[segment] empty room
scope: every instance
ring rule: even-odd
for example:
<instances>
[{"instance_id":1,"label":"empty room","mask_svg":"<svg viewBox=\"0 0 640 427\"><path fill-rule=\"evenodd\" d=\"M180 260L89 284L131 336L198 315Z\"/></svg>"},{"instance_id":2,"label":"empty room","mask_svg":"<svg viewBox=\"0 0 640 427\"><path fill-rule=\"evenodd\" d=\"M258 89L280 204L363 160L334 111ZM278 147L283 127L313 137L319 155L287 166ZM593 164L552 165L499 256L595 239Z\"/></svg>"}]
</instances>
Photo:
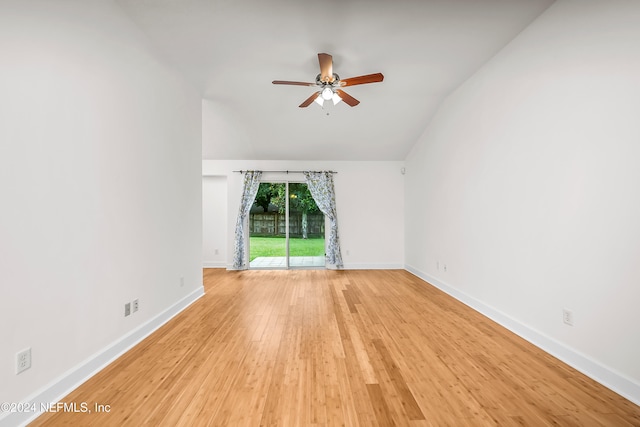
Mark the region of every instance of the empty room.
<instances>
[{"instance_id":1,"label":"empty room","mask_svg":"<svg viewBox=\"0 0 640 427\"><path fill-rule=\"evenodd\" d=\"M273 0L0 0L0 426L376 426L640 426L640 167L640 2L633 0L331 0L324 2Z\"/></svg>"}]
</instances>

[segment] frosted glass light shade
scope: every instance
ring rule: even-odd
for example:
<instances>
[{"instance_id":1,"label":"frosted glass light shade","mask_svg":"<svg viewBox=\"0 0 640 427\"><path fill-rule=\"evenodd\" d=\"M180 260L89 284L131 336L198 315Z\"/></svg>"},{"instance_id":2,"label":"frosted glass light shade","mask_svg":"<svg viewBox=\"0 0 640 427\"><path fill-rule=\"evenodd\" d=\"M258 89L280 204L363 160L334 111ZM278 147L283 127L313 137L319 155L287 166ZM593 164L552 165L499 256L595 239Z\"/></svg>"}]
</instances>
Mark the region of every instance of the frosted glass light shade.
<instances>
[{"instance_id":1,"label":"frosted glass light shade","mask_svg":"<svg viewBox=\"0 0 640 427\"><path fill-rule=\"evenodd\" d=\"M324 100L328 100L333 98L334 93L332 89L328 87L327 87L323 89L321 95Z\"/></svg>"}]
</instances>

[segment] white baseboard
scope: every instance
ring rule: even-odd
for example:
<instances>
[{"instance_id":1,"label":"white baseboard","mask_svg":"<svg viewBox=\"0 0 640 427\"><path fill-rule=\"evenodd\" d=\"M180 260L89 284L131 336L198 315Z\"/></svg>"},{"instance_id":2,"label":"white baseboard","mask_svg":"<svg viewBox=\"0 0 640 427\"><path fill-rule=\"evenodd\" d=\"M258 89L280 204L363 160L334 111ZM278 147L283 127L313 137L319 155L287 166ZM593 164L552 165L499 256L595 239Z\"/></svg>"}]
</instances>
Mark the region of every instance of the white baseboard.
<instances>
[{"instance_id":1,"label":"white baseboard","mask_svg":"<svg viewBox=\"0 0 640 427\"><path fill-rule=\"evenodd\" d=\"M400 264L380 264L358 263L345 263L342 270L386 270L401 269L405 269L404 265ZM226 265L227 270L234 271L239 270L230 265ZM325 269L332 270L336 270L335 266L327 265ZM277 271L277 268L272 269Z\"/></svg>"},{"instance_id":2,"label":"white baseboard","mask_svg":"<svg viewBox=\"0 0 640 427\"><path fill-rule=\"evenodd\" d=\"M604 365L554 339L524 325L516 320L443 282L406 264L405 270L438 288L466 305L482 314L548 353L639 406L640 404L640 384Z\"/></svg>"},{"instance_id":3,"label":"white baseboard","mask_svg":"<svg viewBox=\"0 0 640 427\"><path fill-rule=\"evenodd\" d=\"M39 410L41 406L60 401L68 394L159 328L198 299L204 295L204 287L201 286L167 309L91 357L70 370L26 399L22 403L26 404ZM25 426L43 413L38 411L34 412L17 412L9 413L0 420L0 427L8 427Z\"/></svg>"},{"instance_id":4,"label":"white baseboard","mask_svg":"<svg viewBox=\"0 0 640 427\"><path fill-rule=\"evenodd\" d=\"M223 261L218 262L210 261L207 261L203 262L203 268L227 268L227 263Z\"/></svg>"}]
</instances>

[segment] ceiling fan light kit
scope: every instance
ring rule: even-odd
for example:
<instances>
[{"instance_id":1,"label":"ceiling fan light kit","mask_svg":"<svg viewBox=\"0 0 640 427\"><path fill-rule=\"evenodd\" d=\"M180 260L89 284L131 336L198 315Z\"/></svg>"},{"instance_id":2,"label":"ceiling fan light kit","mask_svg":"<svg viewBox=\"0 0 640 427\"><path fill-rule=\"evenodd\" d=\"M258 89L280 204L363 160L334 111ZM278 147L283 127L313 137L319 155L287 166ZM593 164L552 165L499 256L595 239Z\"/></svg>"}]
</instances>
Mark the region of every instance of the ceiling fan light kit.
<instances>
[{"instance_id":1,"label":"ceiling fan light kit","mask_svg":"<svg viewBox=\"0 0 640 427\"><path fill-rule=\"evenodd\" d=\"M321 72L316 76L315 83L311 83L290 81L282 81L276 80L271 83L275 84L284 85L315 86L320 90L305 100L299 107L304 108L310 105L314 101L322 107L327 100L332 100L335 106L342 101L353 108L361 102L339 89L339 87L351 86L370 83L383 82L384 76L380 73L372 74L354 77L342 80L333 70L332 56L325 53L319 53L318 57Z\"/></svg>"}]
</instances>

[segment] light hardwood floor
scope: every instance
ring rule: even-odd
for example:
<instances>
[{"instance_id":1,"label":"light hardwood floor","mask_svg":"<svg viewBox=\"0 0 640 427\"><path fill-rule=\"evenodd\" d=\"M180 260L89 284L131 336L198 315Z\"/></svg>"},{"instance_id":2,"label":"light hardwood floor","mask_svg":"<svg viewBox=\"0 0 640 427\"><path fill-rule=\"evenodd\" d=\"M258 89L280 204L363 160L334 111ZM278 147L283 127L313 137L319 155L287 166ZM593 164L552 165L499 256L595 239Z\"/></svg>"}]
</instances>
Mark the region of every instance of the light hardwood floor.
<instances>
[{"instance_id":1,"label":"light hardwood floor","mask_svg":"<svg viewBox=\"0 0 640 427\"><path fill-rule=\"evenodd\" d=\"M205 296L65 398L63 402L110 405L110 412L44 414L32 426L80 425L85 426L244 426L327 426L331 425L388 426L547 426L640 426L640 407L624 399L405 271L255 271L233 272L210 269L204 270Z\"/></svg>"}]
</instances>

